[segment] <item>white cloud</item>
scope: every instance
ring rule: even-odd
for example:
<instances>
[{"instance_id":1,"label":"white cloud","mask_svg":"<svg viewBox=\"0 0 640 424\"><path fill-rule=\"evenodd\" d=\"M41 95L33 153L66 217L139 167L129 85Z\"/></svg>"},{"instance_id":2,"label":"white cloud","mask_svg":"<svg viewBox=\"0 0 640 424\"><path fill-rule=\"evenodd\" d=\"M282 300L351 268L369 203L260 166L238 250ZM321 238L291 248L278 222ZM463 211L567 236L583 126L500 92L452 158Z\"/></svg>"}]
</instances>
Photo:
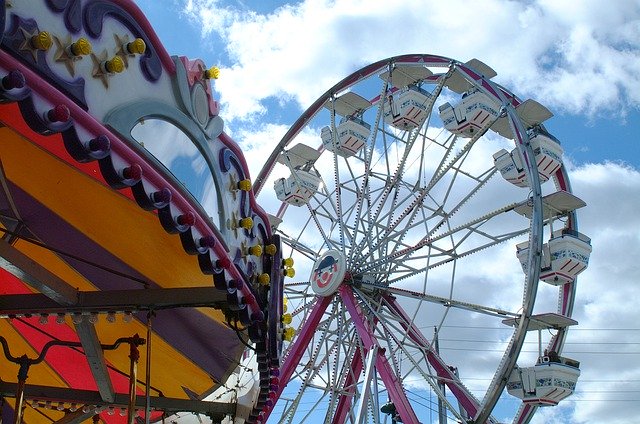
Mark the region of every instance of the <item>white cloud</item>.
<instances>
[{"instance_id":1,"label":"white cloud","mask_svg":"<svg viewBox=\"0 0 640 424\"><path fill-rule=\"evenodd\" d=\"M572 422L581 423L605 422L610 423L631 423L638 417L629 400L638 399L637 393L640 388L640 371L638 338L640 331L637 301L640 297L640 266L636 258L640 255L640 222L637 211L640 206L640 172L636 169L616 163L588 164L570 172L574 191L588 204L580 214L581 230L591 236L594 250L591 256L589 268L580 279L574 316L580 324L569 336L567 350L579 352L572 356L581 361L582 374L578 386L578 395L570 402L575 406ZM587 352L610 352L610 354L596 354Z\"/></svg>"},{"instance_id":2,"label":"white cloud","mask_svg":"<svg viewBox=\"0 0 640 424\"><path fill-rule=\"evenodd\" d=\"M525 2L508 2L488 0L482 2L405 0L394 2L351 0L310 0L282 7L267 15L225 7L215 0L189 0L183 9L192 18L198 20L203 29L203 35L218 34L226 44L230 63L223 66L223 76L215 85L226 107L225 117L245 119L266 113L264 101L269 98L292 99L303 109L337 81L365 64L390 56L409 53L433 53L465 61L475 56L495 68L498 73L496 80L515 90L518 95L535 97L551 109L576 113L598 114L616 111L623 115L631 108L640 107L640 50L636 41L640 38L640 6L635 2L604 2L596 0L583 0L569 3L544 0Z\"/></svg>"},{"instance_id":3,"label":"white cloud","mask_svg":"<svg viewBox=\"0 0 640 424\"><path fill-rule=\"evenodd\" d=\"M266 121L270 102L303 110L329 87L361 66L386 57L406 53L434 53L465 61L475 56L496 69L496 80L523 97L532 97L556 112L581 113L590 116L614 112L619 115L640 107L640 24L640 5L633 1L607 3L595 0L568 2L540 0L522 2L489 0L479 2L402 0L392 3L379 1L311 0L282 7L267 15L221 7L221 1L190 0L184 10L203 25L204 36L216 33L227 43L229 61L215 87L221 98L225 119L244 121L233 136L241 143L254 176L287 127L271 123L257 124L258 120ZM580 277L574 316L581 325L569 333L566 355L581 361L582 376L575 395L556 408L542 409L533 422L632 422L635 418L634 403L619 400L636 399L640 384L640 366L637 359L639 331L610 330L639 328L640 315L636 303L640 296L640 267L636 258L640 255L640 171L618 163L585 164L577 168L568 162L573 191L589 205L579 212L580 230L592 239L593 251L588 269ZM484 361L494 366L498 355L489 352L468 357L469 371L474 369L482 379L492 377ZM539 306L554 305L556 292L541 283ZM460 337L484 337L488 349L504 333L460 333ZM500 271L495 260L485 274ZM471 387L478 390L486 385L486 380ZM274 204L265 204L266 210L274 210ZM591 353L610 350L612 355ZM499 256L506 258L511 254L505 250ZM477 319L469 327L486 322ZM518 273L517 264L508 271ZM479 288L466 294L482 292Z\"/></svg>"}]
</instances>

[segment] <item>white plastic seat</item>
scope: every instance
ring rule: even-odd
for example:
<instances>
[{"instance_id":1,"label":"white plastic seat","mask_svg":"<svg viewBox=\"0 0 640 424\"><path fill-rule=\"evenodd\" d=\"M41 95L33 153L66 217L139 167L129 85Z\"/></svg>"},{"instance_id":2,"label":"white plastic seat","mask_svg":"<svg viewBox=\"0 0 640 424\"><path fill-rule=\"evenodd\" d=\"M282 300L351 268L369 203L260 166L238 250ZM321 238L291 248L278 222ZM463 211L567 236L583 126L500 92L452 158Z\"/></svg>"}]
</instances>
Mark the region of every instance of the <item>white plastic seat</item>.
<instances>
[{"instance_id":1,"label":"white plastic seat","mask_svg":"<svg viewBox=\"0 0 640 424\"><path fill-rule=\"evenodd\" d=\"M385 100L384 107L384 118L385 122L394 127L403 130L410 130L420 126L426 119L429 111L427 109L428 103L431 96L427 91L421 89L416 86L411 85L394 93Z\"/></svg>"},{"instance_id":2,"label":"white plastic seat","mask_svg":"<svg viewBox=\"0 0 640 424\"><path fill-rule=\"evenodd\" d=\"M490 122L492 122L498 117L500 108L495 102L491 101L489 97L481 92L477 89L473 88L463 95L461 102L454 106L447 102L439 107L439 113L444 125L446 129L455 134L470 138L474 136L478 131Z\"/></svg>"},{"instance_id":3,"label":"white plastic seat","mask_svg":"<svg viewBox=\"0 0 640 424\"><path fill-rule=\"evenodd\" d=\"M548 243L548 247L550 260L550 265L549 269L543 269L540 275L541 280L554 285L561 285L568 282L572 282L579 273L586 269L592 249L589 238L575 231L565 230L560 230L553 233L553 236Z\"/></svg>"}]
</instances>

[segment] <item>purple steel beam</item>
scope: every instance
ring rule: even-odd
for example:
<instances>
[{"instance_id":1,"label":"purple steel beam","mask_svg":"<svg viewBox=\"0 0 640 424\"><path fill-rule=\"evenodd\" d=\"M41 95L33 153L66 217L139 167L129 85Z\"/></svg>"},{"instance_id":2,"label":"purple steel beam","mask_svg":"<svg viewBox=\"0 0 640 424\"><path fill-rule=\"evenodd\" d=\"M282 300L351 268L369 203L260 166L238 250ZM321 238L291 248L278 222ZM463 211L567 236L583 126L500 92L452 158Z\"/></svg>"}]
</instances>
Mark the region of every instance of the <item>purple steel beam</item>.
<instances>
[{"instance_id":1,"label":"purple steel beam","mask_svg":"<svg viewBox=\"0 0 640 424\"><path fill-rule=\"evenodd\" d=\"M347 377L343 386L347 390L341 396L332 421L332 424L340 424L346 422L347 415L350 410L357 382L357 376L359 376L363 368L363 364L362 360L364 356L368 354L369 350L364 348L365 355L360 355L356 354L352 360L350 369L351 371ZM373 321L375 326L378 323L378 318L374 317Z\"/></svg>"},{"instance_id":2,"label":"purple steel beam","mask_svg":"<svg viewBox=\"0 0 640 424\"><path fill-rule=\"evenodd\" d=\"M403 423L420 423L408 400L405 393L400 380L393 370L385 355L384 357L385 350L382 348L377 350L377 356L375 360L377 372L383 381L391 400L394 404L401 418ZM342 301L351 317L364 346L367 350L371 349L374 345L380 346L372 330L368 324L360 307L357 304L353 292L349 286L342 285L339 289Z\"/></svg>"},{"instance_id":3,"label":"purple steel beam","mask_svg":"<svg viewBox=\"0 0 640 424\"><path fill-rule=\"evenodd\" d=\"M340 424L346 422L346 419L351 407L353 396L357 382L357 376L359 376L363 369L362 355L356 353L352 359L350 369L351 371L345 380L344 387L346 393L343 393L340 398L331 424ZM365 354L367 354L369 350L365 348Z\"/></svg>"},{"instance_id":4,"label":"purple steel beam","mask_svg":"<svg viewBox=\"0 0 640 424\"><path fill-rule=\"evenodd\" d=\"M479 408L477 401L464 387L455 383L457 379L454 374L439 356L434 352L426 338L422 335L418 328L414 326L404 310L393 296L385 293L384 297L392 310L396 314L401 318L400 324L407 332L409 337L420 346L427 350L425 354L427 359L438 375L449 388L456 398L467 412L469 416L475 416Z\"/></svg>"},{"instance_id":5,"label":"purple steel beam","mask_svg":"<svg viewBox=\"0 0 640 424\"><path fill-rule=\"evenodd\" d=\"M272 410L290 379L304 352L317 330L318 325L323 315L334 296L327 297L317 297L309 316L303 325L296 339L284 360L280 370L280 383L276 392L276 396L273 400L273 404L270 408L266 408L263 412L262 423L266 422Z\"/></svg>"}]
</instances>

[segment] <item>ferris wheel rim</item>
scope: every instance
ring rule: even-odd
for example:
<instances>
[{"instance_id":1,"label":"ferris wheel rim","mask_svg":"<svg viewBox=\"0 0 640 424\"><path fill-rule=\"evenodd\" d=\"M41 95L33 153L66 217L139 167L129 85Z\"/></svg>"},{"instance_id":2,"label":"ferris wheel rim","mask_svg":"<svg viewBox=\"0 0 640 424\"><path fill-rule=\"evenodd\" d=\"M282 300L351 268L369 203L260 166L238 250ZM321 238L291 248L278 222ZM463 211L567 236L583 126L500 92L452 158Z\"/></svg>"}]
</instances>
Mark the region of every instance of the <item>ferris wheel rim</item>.
<instances>
[{"instance_id":1,"label":"ferris wheel rim","mask_svg":"<svg viewBox=\"0 0 640 424\"><path fill-rule=\"evenodd\" d=\"M530 253L527 281L523 302L523 310L519 326L512 337L514 349L518 353L522 348L528 322L532 314L540 267L540 258L534 255L538 245L542 243L542 194L536 168L534 167L535 161L526 159L534 156L528 144L528 134L519 122L513 104L520 102L513 94L491 81L480 76L481 84L485 92L491 93L502 101L506 113L509 118L517 140L516 144L525 158L527 176L534 187L531 194L531 201L533 205L533 216L530 233L536 233ZM425 55L404 55L385 59L364 67L345 78L325 93L305 111L282 139L263 167L254 186L257 195L263 187L264 182L274 166L277 155L289 144L304 127L308 121L318 113L330 98L354 85L362 79L378 72L386 66L396 63L424 64L430 59L442 65L446 64L460 68L471 75L479 76L475 72L459 62L441 56ZM481 409L475 418L481 421L488 419L497 399L506 384L505 378L515 365L516 353L512 362L502 366L503 372L497 372L494 378L499 383L488 391ZM555 178L568 182L564 168L559 171ZM567 287L568 293L565 298L574 296L572 287ZM567 308L564 302L557 307L567 313ZM557 345L561 348L562 340Z\"/></svg>"}]
</instances>

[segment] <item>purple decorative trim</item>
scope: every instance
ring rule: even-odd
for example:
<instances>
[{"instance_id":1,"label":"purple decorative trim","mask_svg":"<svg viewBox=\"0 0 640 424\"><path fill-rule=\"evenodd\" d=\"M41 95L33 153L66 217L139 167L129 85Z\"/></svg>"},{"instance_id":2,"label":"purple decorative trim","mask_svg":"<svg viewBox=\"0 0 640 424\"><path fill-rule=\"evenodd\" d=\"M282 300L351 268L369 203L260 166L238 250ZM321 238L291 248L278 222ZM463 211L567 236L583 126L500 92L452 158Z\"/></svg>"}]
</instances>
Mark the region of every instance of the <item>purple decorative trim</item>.
<instances>
[{"instance_id":1,"label":"purple decorative trim","mask_svg":"<svg viewBox=\"0 0 640 424\"><path fill-rule=\"evenodd\" d=\"M115 19L129 29L135 37L143 39L147 47L145 52L140 59L140 65L143 75L150 81L157 81L162 74L162 64L153 44L150 41L147 35L133 17L128 12L118 5L102 0L95 0L88 3L85 7L83 13L84 28L90 36L94 38L99 38L102 32L104 19L108 15Z\"/></svg>"},{"instance_id":2,"label":"purple decorative trim","mask_svg":"<svg viewBox=\"0 0 640 424\"><path fill-rule=\"evenodd\" d=\"M180 233L180 236L183 247L186 252L191 255L208 254L210 248L214 247L218 243L214 237L210 236L201 237L194 234L190 226L186 231Z\"/></svg>"},{"instance_id":3,"label":"purple decorative trim","mask_svg":"<svg viewBox=\"0 0 640 424\"><path fill-rule=\"evenodd\" d=\"M6 10L6 1L4 0L0 0L0 43L2 42L4 35L5 30Z\"/></svg>"},{"instance_id":4,"label":"purple decorative trim","mask_svg":"<svg viewBox=\"0 0 640 424\"><path fill-rule=\"evenodd\" d=\"M44 135L48 135L66 130L72 126L72 122L69 120L65 122L52 122L45 119L44 114L40 114L36 109L31 96L28 96L21 100L20 100L18 104L23 117L29 126L35 131Z\"/></svg>"},{"instance_id":5,"label":"purple decorative trim","mask_svg":"<svg viewBox=\"0 0 640 424\"><path fill-rule=\"evenodd\" d=\"M81 141L78 136L74 126L72 127L62 133L63 141L67 152L77 161L83 163L90 162L95 160L104 158L110 154L110 139L105 135L100 135L90 140Z\"/></svg>"},{"instance_id":6,"label":"purple decorative trim","mask_svg":"<svg viewBox=\"0 0 640 424\"><path fill-rule=\"evenodd\" d=\"M52 11L60 13L64 11L64 19L66 28L72 33L77 33L82 29L81 6L81 0L46 0L46 4Z\"/></svg>"},{"instance_id":7,"label":"purple decorative trim","mask_svg":"<svg viewBox=\"0 0 640 424\"><path fill-rule=\"evenodd\" d=\"M87 106L85 95L85 81L82 77L71 81L67 81L60 78L50 69L46 61L46 55L44 51L36 51L37 62L34 58L30 50L21 50L21 45L26 41L22 29L30 33L32 32L39 31L36 21L32 19L24 19L18 16L11 14L11 29L7 32L2 40L2 46L13 56L27 64L31 68L37 70L40 75L57 88L62 91L76 103L86 110Z\"/></svg>"},{"instance_id":8,"label":"purple decorative trim","mask_svg":"<svg viewBox=\"0 0 640 424\"><path fill-rule=\"evenodd\" d=\"M245 170L243 168L241 163L238 159L238 157L234 152L227 148L222 148L219 154L219 163L222 172L228 173L233 168L238 174L240 180L243 180L247 178ZM247 196L245 191L241 191L240 199L241 217L246 217L250 216L250 206L248 201L247 203Z\"/></svg>"},{"instance_id":9,"label":"purple decorative trim","mask_svg":"<svg viewBox=\"0 0 640 424\"><path fill-rule=\"evenodd\" d=\"M240 165L243 170L243 175L246 175L246 178L250 178L249 177L248 167L245 158L236 142L223 132L219 137L219 138L234 154ZM261 207L257 203L255 197L255 190L251 190L253 191L248 192L249 203L254 213L262 217L265 222L269 222L267 215ZM271 236L271 229L268 225L268 235Z\"/></svg>"},{"instance_id":10,"label":"purple decorative trim","mask_svg":"<svg viewBox=\"0 0 640 424\"><path fill-rule=\"evenodd\" d=\"M31 90L25 86L20 87L20 83L23 82L26 84L26 80L22 72L15 70L11 70L7 75L2 78L0 85L0 103L7 103L22 100L30 96Z\"/></svg>"},{"instance_id":11,"label":"purple decorative trim","mask_svg":"<svg viewBox=\"0 0 640 424\"><path fill-rule=\"evenodd\" d=\"M140 182L141 176L135 175L129 175L123 171L125 169L116 169L113 162L111 155L108 155L98 161L102 175L110 186L117 189L121 189L131 187ZM139 169L138 173L142 173L140 166L134 163L133 167L137 167Z\"/></svg>"},{"instance_id":12,"label":"purple decorative trim","mask_svg":"<svg viewBox=\"0 0 640 424\"><path fill-rule=\"evenodd\" d=\"M59 13L64 11L68 6L69 0L46 0L46 4L49 9L55 12Z\"/></svg>"},{"instance_id":13,"label":"purple decorative trim","mask_svg":"<svg viewBox=\"0 0 640 424\"><path fill-rule=\"evenodd\" d=\"M282 271L282 247L279 235L275 235L271 238L270 243L276 246L276 254L272 256L266 255L263 264L263 269L271 270L271 280L269 296L267 339L267 351L270 357L270 366L279 368L282 349L282 341L278 334L281 325L281 318L283 314L283 283L284 277Z\"/></svg>"}]
</instances>

